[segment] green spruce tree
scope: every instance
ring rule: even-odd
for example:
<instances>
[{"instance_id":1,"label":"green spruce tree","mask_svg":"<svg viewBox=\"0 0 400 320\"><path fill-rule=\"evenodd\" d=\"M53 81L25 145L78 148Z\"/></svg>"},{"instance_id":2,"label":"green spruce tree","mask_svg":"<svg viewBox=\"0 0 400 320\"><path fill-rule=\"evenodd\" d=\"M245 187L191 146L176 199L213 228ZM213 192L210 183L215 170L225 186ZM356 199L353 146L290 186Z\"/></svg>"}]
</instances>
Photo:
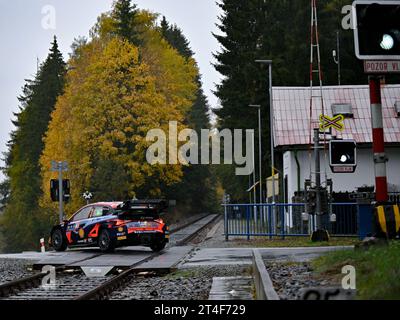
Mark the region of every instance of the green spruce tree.
<instances>
[{"instance_id":1,"label":"green spruce tree","mask_svg":"<svg viewBox=\"0 0 400 320\"><path fill-rule=\"evenodd\" d=\"M116 0L114 3L112 16L116 22L116 34L122 38L125 39L138 46L140 45L140 41L137 30L135 22L136 13L137 13L136 5L132 4L131 0Z\"/></svg>"},{"instance_id":2,"label":"green spruce tree","mask_svg":"<svg viewBox=\"0 0 400 320\"><path fill-rule=\"evenodd\" d=\"M16 128L11 135L11 139L8 145L9 150L6 156L6 167L4 171L9 182L10 192L4 214L1 218L0 225L7 251L36 248L39 238L46 234L52 222L46 220L38 211L38 200L41 194L41 183L39 159L44 147L43 141L57 98L63 91L66 68L62 55L58 47L57 39L55 37L48 57L40 67L34 80L27 80L22 94L19 98L20 104L20 112L15 114L16 118L13 122Z\"/></svg>"},{"instance_id":3,"label":"green spruce tree","mask_svg":"<svg viewBox=\"0 0 400 320\"><path fill-rule=\"evenodd\" d=\"M191 50L189 42L185 36L180 28L175 25L170 25L164 15L160 24L160 28L163 38L174 48L185 58L190 58L194 56L194 52Z\"/></svg>"},{"instance_id":4,"label":"green spruce tree","mask_svg":"<svg viewBox=\"0 0 400 320\"><path fill-rule=\"evenodd\" d=\"M216 61L215 68L223 77L221 84L217 86L216 95L220 101L221 107L213 110L218 117L218 129L245 129L258 128L257 114L255 109L248 106L251 104L258 104L262 105L263 141L269 141L269 130L267 125L269 117L269 106L266 94L267 74L266 70L262 70L255 60L269 58L261 50L264 37L268 36L264 31L265 19L265 13L263 9L262 1L254 0L244 1L224 0L219 5L224 13L220 18L219 28L222 34L214 35L223 48L215 55ZM218 168L219 175L226 192L230 194L232 199L238 201L249 201L244 191L248 188L249 182L248 177L239 177L234 174L235 167L227 165ZM264 165L269 157L264 145Z\"/></svg>"},{"instance_id":5,"label":"green spruce tree","mask_svg":"<svg viewBox=\"0 0 400 320\"><path fill-rule=\"evenodd\" d=\"M216 187L217 185L217 180L214 168L208 165L195 165L185 168L183 182L166 191L170 197L179 197L177 200L181 203L185 203L192 213L215 212L218 208ZM198 88L195 102L186 116L186 121L188 126L196 131L200 138L201 129L210 129L209 104L202 88L201 76L197 78ZM193 58L194 54L187 39L180 28L175 25L170 25L164 16L160 26L160 31L166 41L184 57L188 59Z\"/></svg>"}]
</instances>

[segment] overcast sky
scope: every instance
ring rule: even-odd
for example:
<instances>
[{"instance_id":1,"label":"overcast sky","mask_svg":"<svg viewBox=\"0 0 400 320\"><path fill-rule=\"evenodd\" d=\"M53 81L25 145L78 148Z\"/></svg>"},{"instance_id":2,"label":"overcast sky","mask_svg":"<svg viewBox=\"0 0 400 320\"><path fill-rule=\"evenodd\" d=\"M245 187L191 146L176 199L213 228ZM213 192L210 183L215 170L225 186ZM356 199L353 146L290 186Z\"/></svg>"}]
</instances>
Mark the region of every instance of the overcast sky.
<instances>
[{"instance_id":1,"label":"overcast sky","mask_svg":"<svg viewBox=\"0 0 400 320\"><path fill-rule=\"evenodd\" d=\"M0 106L1 110L0 125L0 152L6 151L6 143L9 139L9 134L13 127L11 121L13 117L12 113L18 111L18 102L17 97L21 92L21 88L24 84L24 79L32 78L36 71L38 57L41 62L46 58L53 36L57 35L61 51L67 61L70 45L77 36L88 36L89 30L95 23L98 16L103 12L109 11L113 0L0 0ZM211 33L218 31L215 25L218 21L217 18L221 13L214 0L134 0L139 8L149 10L166 16L167 20L178 25L190 42L203 77L203 87L212 107L217 106L218 101L211 91L219 81L220 76L210 64L214 61L211 54L219 50L219 45ZM55 11L55 29L52 29L52 20L48 18L53 7ZM0 173L0 179L4 177Z\"/></svg>"}]
</instances>

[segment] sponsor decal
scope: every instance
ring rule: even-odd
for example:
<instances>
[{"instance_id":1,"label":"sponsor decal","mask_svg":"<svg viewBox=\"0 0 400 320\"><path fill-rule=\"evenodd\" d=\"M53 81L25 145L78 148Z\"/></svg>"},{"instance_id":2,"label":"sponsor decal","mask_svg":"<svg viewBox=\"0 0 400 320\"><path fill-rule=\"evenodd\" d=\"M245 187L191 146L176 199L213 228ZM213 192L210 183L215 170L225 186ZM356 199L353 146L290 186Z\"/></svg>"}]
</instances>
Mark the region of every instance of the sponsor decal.
<instances>
[{"instance_id":1,"label":"sponsor decal","mask_svg":"<svg viewBox=\"0 0 400 320\"><path fill-rule=\"evenodd\" d=\"M85 235L85 232L83 228L81 228L78 233L80 238L83 239Z\"/></svg>"}]
</instances>

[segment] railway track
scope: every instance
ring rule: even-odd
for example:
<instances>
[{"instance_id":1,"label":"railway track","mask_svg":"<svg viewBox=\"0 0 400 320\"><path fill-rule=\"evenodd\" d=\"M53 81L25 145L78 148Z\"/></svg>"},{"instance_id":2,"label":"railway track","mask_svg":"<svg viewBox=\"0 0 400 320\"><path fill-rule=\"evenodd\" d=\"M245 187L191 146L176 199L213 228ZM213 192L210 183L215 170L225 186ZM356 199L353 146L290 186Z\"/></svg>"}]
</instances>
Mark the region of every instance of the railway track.
<instances>
[{"instance_id":1,"label":"railway track","mask_svg":"<svg viewBox=\"0 0 400 320\"><path fill-rule=\"evenodd\" d=\"M20 279L0 285L0 299L11 300L84 300L105 299L112 292L130 281L136 273L146 271L139 267L157 257L165 254L165 250L158 253L153 253L141 260L135 263L125 270L121 269L116 269L113 276L89 278L84 275L81 270L77 271L76 266L67 265L56 267L57 281L57 285L51 288L42 286L42 280L48 274L42 272ZM218 219L219 215L206 215L175 228L170 231L171 235L171 244L169 248L176 246L182 246L188 243L207 227L211 225ZM78 262L82 262L103 255L99 254ZM74 265L77 265L75 260Z\"/></svg>"}]
</instances>

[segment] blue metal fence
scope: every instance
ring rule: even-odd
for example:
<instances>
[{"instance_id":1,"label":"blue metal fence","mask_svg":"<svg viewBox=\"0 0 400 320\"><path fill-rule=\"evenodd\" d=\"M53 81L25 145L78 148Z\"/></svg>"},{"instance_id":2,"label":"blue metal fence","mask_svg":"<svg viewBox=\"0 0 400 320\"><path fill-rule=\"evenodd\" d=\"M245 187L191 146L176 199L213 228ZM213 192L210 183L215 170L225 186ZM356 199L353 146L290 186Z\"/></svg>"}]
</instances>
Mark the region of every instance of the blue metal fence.
<instances>
[{"instance_id":1,"label":"blue metal fence","mask_svg":"<svg viewBox=\"0 0 400 320\"><path fill-rule=\"evenodd\" d=\"M245 236L248 240L252 237L282 237L280 238L290 237L309 236L315 229L316 222L315 217L310 215L308 219L304 219L308 215L304 215L305 209L305 204L297 203L291 204L228 204L224 205L225 215L225 233L227 241L230 236ZM350 237L359 235L358 211L358 204L354 203L335 203L330 205L330 213L322 216L322 225L332 236L343 237L348 236ZM336 221L330 221L333 213L336 217Z\"/></svg>"}]
</instances>

